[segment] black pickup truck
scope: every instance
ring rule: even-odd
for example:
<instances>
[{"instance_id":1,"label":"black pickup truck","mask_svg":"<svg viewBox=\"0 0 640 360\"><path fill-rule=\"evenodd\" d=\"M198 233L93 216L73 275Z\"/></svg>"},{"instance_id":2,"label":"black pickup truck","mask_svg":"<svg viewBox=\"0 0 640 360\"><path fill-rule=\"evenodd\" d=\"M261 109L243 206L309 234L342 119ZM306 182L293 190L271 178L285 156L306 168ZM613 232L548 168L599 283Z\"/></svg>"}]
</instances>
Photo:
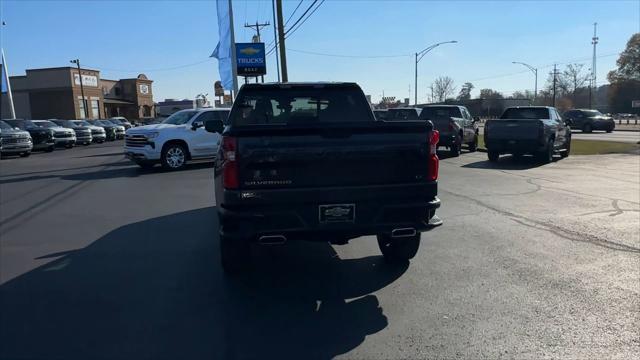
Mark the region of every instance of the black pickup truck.
<instances>
[{"instance_id":1,"label":"black pickup truck","mask_svg":"<svg viewBox=\"0 0 640 360\"><path fill-rule=\"evenodd\" d=\"M551 163L554 153L559 153L562 157L566 157L570 154L571 136L571 131L568 125L561 117L555 108L540 106L529 106L527 107L511 107L506 109L499 119L488 120L485 124L484 131L484 139L489 161L494 162L498 161L500 154L509 153L516 157L525 154L531 154L537 156L542 163Z\"/></svg>"},{"instance_id":2,"label":"black pickup truck","mask_svg":"<svg viewBox=\"0 0 640 360\"><path fill-rule=\"evenodd\" d=\"M228 274L243 269L249 262L249 243L272 245L299 240L326 241L335 244L346 244L350 239L366 235L376 235L383 256L390 262L406 261L416 255L422 233L443 223L434 213L441 203L437 196L438 159L436 153L438 134L428 121L376 121L361 88L356 83L287 83L283 84L245 84L239 92L226 124L213 120L204 124L208 132L222 132L222 140L215 167L215 193L219 217L219 229L222 267Z\"/></svg>"},{"instance_id":3,"label":"black pickup truck","mask_svg":"<svg viewBox=\"0 0 640 360\"><path fill-rule=\"evenodd\" d=\"M465 106L451 105L430 105L423 108L420 115L420 119L432 121L436 130L440 132L440 139L439 146L444 146L448 148L451 156L456 157L460 155L462 145L466 144L470 152L475 152L478 145L478 127L477 122L478 118L473 118Z\"/></svg>"}]
</instances>

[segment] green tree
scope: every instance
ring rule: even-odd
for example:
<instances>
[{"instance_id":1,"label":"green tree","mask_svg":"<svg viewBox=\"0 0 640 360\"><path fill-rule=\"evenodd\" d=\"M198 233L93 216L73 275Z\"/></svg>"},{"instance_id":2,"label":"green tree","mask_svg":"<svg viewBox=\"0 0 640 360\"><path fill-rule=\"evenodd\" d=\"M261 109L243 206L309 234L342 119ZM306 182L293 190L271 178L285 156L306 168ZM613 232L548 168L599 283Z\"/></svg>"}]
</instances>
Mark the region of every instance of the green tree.
<instances>
[{"instance_id":1,"label":"green tree","mask_svg":"<svg viewBox=\"0 0 640 360\"><path fill-rule=\"evenodd\" d=\"M614 112L638 112L638 109L632 108L631 104L633 100L640 100L640 33L635 33L630 39L625 50L621 53L617 63L618 68L608 73L608 79L611 84L608 95L610 108Z\"/></svg>"},{"instance_id":2,"label":"green tree","mask_svg":"<svg viewBox=\"0 0 640 360\"><path fill-rule=\"evenodd\" d=\"M474 87L473 83L467 82L462 85L462 86L458 96L457 99L462 101L471 99L471 92Z\"/></svg>"}]
</instances>

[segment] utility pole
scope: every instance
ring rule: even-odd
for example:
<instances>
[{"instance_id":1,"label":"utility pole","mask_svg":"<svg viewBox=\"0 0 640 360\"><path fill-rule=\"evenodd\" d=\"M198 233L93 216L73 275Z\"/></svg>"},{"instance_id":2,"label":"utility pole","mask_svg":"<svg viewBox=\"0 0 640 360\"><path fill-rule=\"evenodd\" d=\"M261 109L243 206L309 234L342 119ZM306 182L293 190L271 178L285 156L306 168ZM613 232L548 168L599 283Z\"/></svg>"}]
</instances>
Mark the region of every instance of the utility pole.
<instances>
[{"instance_id":1,"label":"utility pole","mask_svg":"<svg viewBox=\"0 0 640 360\"><path fill-rule=\"evenodd\" d=\"M261 43L260 30L263 27L269 26L270 24L269 22L263 23L258 23L257 20L255 24L251 24L245 23L244 27L246 28L250 28L255 29L257 35L256 36L258 37L254 37L253 42L256 43ZM264 75L262 75L261 78L261 82L264 83ZM257 81L257 76L256 79Z\"/></svg>"},{"instance_id":2,"label":"utility pole","mask_svg":"<svg viewBox=\"0 0 640 360\"><path fill-rule=\"evenodd\" d=\"M598 43L599 38L597 36L597 22L593 24L594 26L594 31L592 39L593 50L592 69L592 85L590 88L590 95L592 90L592 88L597 88L596 62L596 46ZM592 107L591 100L591 94L590 97L590 108Z\"/></svg>"},{"instance_id":3,"label":"utility pole","mask_svg":"<svg viewBox=\"0 0 640 360\"><path fill-rule=\"evenodd\" d=\"M82 76L81 71L79 59L69 61L77 65L79 81L80 83L82 101L84 113L84 118L87 119L89 118L87 108L87 102L86 104L84 93Z\"/></svg>"},{"instance_id":4,"label":"utility pole","mask_svg":"<svg viewBox=\"0 0 640 360\"><path fill-rule=\"evenodd\" d=\"M286 57L285 43L284 24L282 10L282 0L276 0L276 7L278 27L278 36L279 40L278 44L280 51L282 82L286 83L288 80Z\"/></svg>"},{"instance_id":5,"label":"utility pole","mask_svg":"<svg viewBox=\"0 0 640 360\"><path fill-rule=\"evenodd\" d=\"M280 68L279 61L278 48L277 44L278 44L277 32L276 15L275 4L275 0L272 0L272 8L273 16L274 24L273 22L274 38L274 51L275 51L277 75L278 82L280 82Z\"/></svg>"},{"instance_id":6,"label":"utility pole","mask_svg":"<svg viewBox=\"0 0 640 360\"><path fill-rule=\"evenodd\" d=\"M555 107L556 99L556 86L558 72L557 74L557 66L558 65L554 64L553 77L553 95L552 106Z\"/></svg>"}]
</instances>

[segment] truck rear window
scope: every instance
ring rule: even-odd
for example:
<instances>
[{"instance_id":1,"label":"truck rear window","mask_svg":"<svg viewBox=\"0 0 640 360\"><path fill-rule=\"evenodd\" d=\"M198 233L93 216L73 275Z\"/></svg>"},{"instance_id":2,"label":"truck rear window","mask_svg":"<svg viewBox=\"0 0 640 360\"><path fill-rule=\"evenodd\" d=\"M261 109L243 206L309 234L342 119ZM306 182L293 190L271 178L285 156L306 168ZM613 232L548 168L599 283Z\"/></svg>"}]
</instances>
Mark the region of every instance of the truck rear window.
<instances>
[{"instance_id":1,"label":"truck rear window","mask_svg":"<svg viewBox=\"0 0 640 360\"><path fill-rule=\"evenodd\" d=\"M385 120L389 121L396 120L418 120L418 115L417 110L413 109L389 109L388 112L387 116Z\"/></svg>"},{"instance_id":2,"label":"truck rear window","mask_svg":"<svg viewBox=\"0 0 640 360\"><path fill-rule=\"evenodd\" d=\"M504 111L500 119L549 119L549 110L546 108L509 108Z\"/></svg>"},{"instance_id":3,"label":"truck rear window","mask_svg":"<svg viewBox=\"0 0 640 360\"><path fill-rule=\"evenodd\" d=\"M461 118L462 116L458 107L426 107L421 111L420 119L425 120L434 120L447 119L447 120L451 117Z\"/></svg>"},{"instance_id":4,"label":"truck rear window","mask_svg":"<svg viewBox=\"0 0 640 360\"><path fill-rule=\"evenodd\" d=\"M359 88L347 87L302 87L295 86L288 88L271 87L259 88L243 88L232 109L229 119L233 126L307 124L342 122L363 122L374 121L373 115L368 103L362 92Z\"/></svg>"}]
</instances>

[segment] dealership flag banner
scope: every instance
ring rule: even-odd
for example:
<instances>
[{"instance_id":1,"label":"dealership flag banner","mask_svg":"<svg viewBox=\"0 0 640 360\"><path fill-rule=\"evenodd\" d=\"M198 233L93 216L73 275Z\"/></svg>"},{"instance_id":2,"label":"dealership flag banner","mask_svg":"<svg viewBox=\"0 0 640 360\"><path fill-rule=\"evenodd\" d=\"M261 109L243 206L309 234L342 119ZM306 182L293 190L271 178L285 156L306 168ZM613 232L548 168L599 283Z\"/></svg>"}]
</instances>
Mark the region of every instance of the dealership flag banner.
<instances>
[{"instance_id":1,"label":"dealership flag banner","mask_svg":"<svg viewBox=\"0 0 640 360\"><path fill-rule=\"evenodd\" d=\"M224 88L237 92L237 77L236 77L234 40L233 17L231 0L217 0L216 5L218 21L218 25L219 41L211 56L218 59L218 65L221 82Z\"/></svg>"}]
</instances>

